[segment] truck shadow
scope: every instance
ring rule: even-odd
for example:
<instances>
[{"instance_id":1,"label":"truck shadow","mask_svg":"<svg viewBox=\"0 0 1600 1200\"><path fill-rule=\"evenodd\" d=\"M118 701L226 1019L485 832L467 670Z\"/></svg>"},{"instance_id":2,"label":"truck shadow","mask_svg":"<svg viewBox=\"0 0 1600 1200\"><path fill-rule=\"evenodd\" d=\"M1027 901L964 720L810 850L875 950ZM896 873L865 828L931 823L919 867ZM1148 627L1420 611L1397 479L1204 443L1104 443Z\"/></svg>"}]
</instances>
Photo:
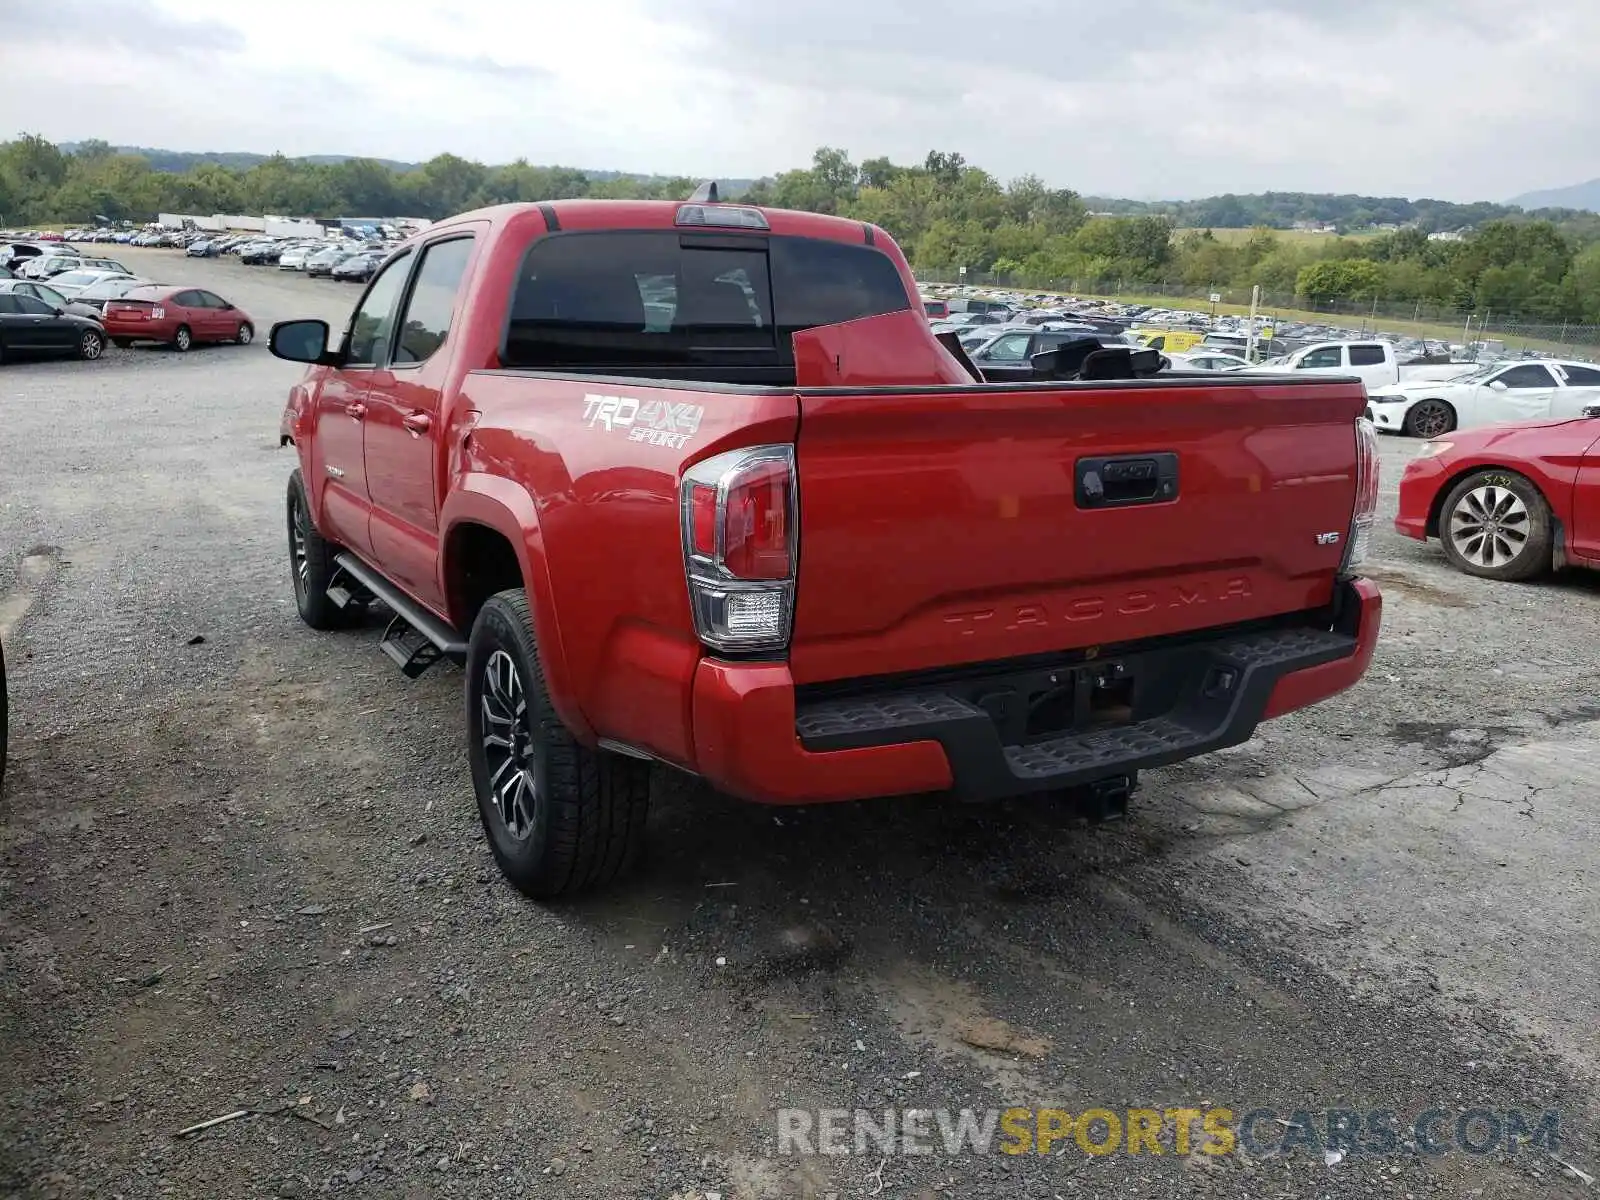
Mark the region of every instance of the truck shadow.
<instances>
[{"instance_id":1,"label":"truck shadow","mask_svg":"<svg viewBox=\"0 0 1600 1200\"><path fill-rule=\"evenodd\" d=\"M749 981L836 971L866 944L890 953L907 939L906 922L922 921L934 909L1005 909L1029 904L1093 903L1093 876L1164 856L1169 843L1157 824L1136 817L1090 827L1069 804L1049 796L975 805L939 794L803 807L770 807L740 802L679 776L658 777L647 862L634 878L600 895L567 905L569 915L591 926L600 936L631 941L657 936L667 952L743 947L731 974Z\"/></svg>"}]
</instances>

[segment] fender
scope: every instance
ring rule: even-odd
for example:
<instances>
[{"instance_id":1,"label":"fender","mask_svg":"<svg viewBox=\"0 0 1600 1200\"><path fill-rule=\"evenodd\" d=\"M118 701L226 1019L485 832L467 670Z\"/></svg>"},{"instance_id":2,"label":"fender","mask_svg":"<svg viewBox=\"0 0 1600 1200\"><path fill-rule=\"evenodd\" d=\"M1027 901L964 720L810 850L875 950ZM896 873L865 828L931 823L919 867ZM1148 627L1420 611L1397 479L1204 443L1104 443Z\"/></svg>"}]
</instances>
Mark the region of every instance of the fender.
<instances>
[{"instance_id":1,"label":"fender","mask_svg":"<svg viewBox=\"0 0 1600 1200\"><path fill-rule=\"evenodd\" d=\"M537 512L531 495L510 479L472 471L459 475L441 510L440 592L448 596L446 584L451 565L445 557L454 528L464 523L476 523L497 531L511 543L519 561L535 623L535 639L553 708L575 737L591 744L597 739L591 724L576 701L561 634ZM449 619L464 633L471 632L462 627L461 614L452 612Z\"/></svg>"},{"instance_id":2,"label":"fender","mask_svg":"<svg viewBox=\"0 0 1600 1200\"><path fill-rule=\"evenodd\" d=\"M308 514L314 527L322 527L323 495L327 482L323 474L313 469L314 405L313 389L305 379L291 387L280 422L280 447L291 446L295 449L305 489Z\"/></svg>"}]
</instances>

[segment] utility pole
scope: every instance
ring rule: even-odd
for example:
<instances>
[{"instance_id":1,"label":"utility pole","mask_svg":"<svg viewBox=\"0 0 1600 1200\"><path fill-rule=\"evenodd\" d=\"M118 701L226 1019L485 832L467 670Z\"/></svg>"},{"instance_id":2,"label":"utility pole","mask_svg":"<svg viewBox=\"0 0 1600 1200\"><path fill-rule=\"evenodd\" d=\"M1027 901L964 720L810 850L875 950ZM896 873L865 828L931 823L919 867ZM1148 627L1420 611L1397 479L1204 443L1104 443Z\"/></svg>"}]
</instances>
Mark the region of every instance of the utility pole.
<instances>
[{"instance_id":1,"label":"utility pole","mask_svg":"<svg viewBox=\"0 0 1600 1200\"><path fill-rule=\"evenodd\" d=\"M1258 334L1257 316L1261 294L1261 289L1258 284L1252 287L1252 296L1250 314L1250 325L1248 337L1246 357L1253 364L1256 360L1256 353Z\"/></svg>"}]
</instances>

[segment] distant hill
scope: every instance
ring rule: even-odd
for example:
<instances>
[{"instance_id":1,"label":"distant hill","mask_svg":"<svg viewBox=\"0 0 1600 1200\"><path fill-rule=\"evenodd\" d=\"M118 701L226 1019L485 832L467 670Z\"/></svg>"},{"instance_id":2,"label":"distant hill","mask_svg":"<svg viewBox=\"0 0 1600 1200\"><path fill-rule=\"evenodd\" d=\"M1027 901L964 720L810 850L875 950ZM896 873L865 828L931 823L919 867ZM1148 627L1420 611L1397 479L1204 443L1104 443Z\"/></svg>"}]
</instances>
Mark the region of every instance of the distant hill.
<instances>
[{"instance_id":1,"label":"distant hill","mask_svg":"<svg viewBox=\"0 0 1600 1200\"><path fill-rule=\"evenodd\" d=\"M213 164L237 171L245 171L273 157L260 153L223 151L185 152L134 146L114 146L115 153L141 156L148 160L154 170L167 173L181 174L203 164ZM651 181L666 177L634 172L586 169L582 172L592 180L601 181L623 178ZM292 157L290 161L314 164L335 164L364 156L350 155L313 155ZM722 179L717 181L722 191L731 196L741 194L749 189L755 181L750 179ZM373 160L398 173L406 173L417 169L424 164L379 158ZM59 148L66 153L76 153L81 143L62 143Z\"/></svg>"},{"instance_id":2,"label":"distant hill","mask_svg":"<svg viewBox=\"0 0 1600 1200\"><path fill-rule=\"evenodd\" d=\"M1529 192L1514 198L1508 203L1530 210L1545 208L1560 208L1600 212L1600 178L1565 187Z\"/></svg>"},{"instance_id":3,"label":"distant hill","mask_svg":"<svg viewBox=\"0 0 1600 1200\"><path fill-rule=\"evenodd\" d=\"M185 152L134 146L114 146L114 151L120 154L138 155L147 159L154 170L169 173L183 173L199 165L214 164L233 170L247 170L267 160L273 156L258 153L221 151ZM348 155L313 155L292 159L296 161L317 164L336 164L360 156ZM399 172L414 170L420 164L384 159L376 159L391 170ZM62 143L59 148L66 153L76 153L80 143Z\"/></svg>"}]
</instances>

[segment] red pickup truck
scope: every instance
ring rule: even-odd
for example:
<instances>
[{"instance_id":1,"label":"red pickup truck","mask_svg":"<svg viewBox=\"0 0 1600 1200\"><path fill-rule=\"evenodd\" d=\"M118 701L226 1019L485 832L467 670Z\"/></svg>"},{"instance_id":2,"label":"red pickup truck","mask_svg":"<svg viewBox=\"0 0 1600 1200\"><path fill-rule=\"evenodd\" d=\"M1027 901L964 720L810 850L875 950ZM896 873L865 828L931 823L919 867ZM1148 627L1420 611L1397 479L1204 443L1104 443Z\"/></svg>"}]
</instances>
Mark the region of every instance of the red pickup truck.
<instances>
[{"instance_id":1,"label":"red pickup truck","mask_svg":"<svg viewBox=\"0 0 1600 1200\"><path fill-rule=\"evenodd\" d=\"M930 333L905 259L884 230L843 218L717 203L713 191L685 203L577 200L495 207L440 222L395 252L376 274L337 340L323 321L279 322L270 335L274 354L312 367L291 390L280 433L300 457L288 487L288 529L299 615L320 630L378 603L394 614L382 646L411 676L442 658L464 663L469 760L482 817L501 869L528 894L545 898L613 878L641 844L652 761L674 765L750 801L786 805L947 790L972 799L1072 790L1095 816L1121 815L1137 772L1247 740L1258 722L1329 697L1359 679L1374 650L1381 599L1358 575L1377 501L1377 452L1357 380L1140 373L1131 350L1092 343L1071 367L1059 354L979 374L953 341Z\"/></svg>"}]
</instances>

